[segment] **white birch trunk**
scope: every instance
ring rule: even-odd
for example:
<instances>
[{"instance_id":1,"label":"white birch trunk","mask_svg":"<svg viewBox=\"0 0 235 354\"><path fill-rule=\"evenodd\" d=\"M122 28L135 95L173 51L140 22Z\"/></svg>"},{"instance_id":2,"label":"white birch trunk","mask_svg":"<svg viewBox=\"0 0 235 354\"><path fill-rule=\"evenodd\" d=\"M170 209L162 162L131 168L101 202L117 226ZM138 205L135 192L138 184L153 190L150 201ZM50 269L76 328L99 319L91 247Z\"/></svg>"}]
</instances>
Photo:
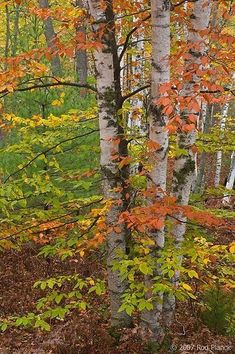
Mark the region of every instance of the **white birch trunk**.
<instances>
[{"instance_id":1,"label":"white birch trunk","mask_svg":"<svg viewBox=\"0 0 235 354\"><path fill-rule=\"evenodd\" d=\"M227 180L226 187L227 189L232 190L234 185L235 175L235 151L233 151L231 155L231 161L229 175Z\"/></svg>"},{"instance_id":2,"label":"white birch trunk","mask_svg":"<svg viewBox=\"0 0 235 354\"><path fill-rule=\"evenodd\" d=\"M226 189L231 190L233 190L235 181L235 151L233 151L231 155L231 160L229 174L227 179L226 188ZM230 199L232 199L228 196L225 196L223 199L223 204L228 205L230 204Z\"/></svg>"},{"instance_id":3,"label":"white birch trunk","mask_svg":"<svg viewBox=\"0 0 235 354\"><path fill-rule=\"evenodd\" d=\"M155 143L156 147L151 160L152 167L151 174L152 185L157 188L156 197L161 198L166 188L167 162L168 140L168 131L165 129L169 119L162 112L161 107L156 105L156 101L162 95L159 91L160 85L170 81L170 67L169 63L170 49L170 1L166 0L151 0L151 7L152 29L152 61L151 84L150 128L149 139ZM164 332L162 321L162 294L158 294L158 298L154 304L154 310L143 312L142 319L143 324L147 326L153 333L155 339L162 339ZM164 229L158 231L156 230L152 235L155 242L155 256L157 256L160 250L164 247L165 241ZM147 286L151 285L151 282L147 278L146 283ZM156 268L156 274L160 271Z\"/></svg>"},{"instance_id":4,"label":"white birch trunk","mask_svg":"<svg viewBox=\"0 0 235 354\"><path fill-rule=\"evenodd\" d=\"M221 177L222 161L223 154L222 151L217 151L216 158L216 167L215 172L214 183L215 187L217 187L219 186ZM222 117L220 125L221 133L222 137L223 136L226 124L227 117L228 113L229 104L228 103L224 105L222 113Z\"/></svg>"},{"instance_id":5,"label":"white birch trunk","mask_svg":"<svg viewBox=\"0 0 235 354\"><path fill-rule=\"evenodd\" d=\"M198 173L194 192L199 193L203 191L205 183L205 170L206 166L207 152L203 151L200 156L200 161L198 169ZM207 104L203 103L202 106L202 112L201 117L202 115L201 124L201 131L206 134L209 133L210 127L212 123L214 106L212 105Z\"/></svg>"},{"instance_id":6,"label":"white birch trunk","mask_svg":"<svg viewBox=\"0 0 235 354\"><path fill-rule=\"evenodd\" d=\"M111 34L114 29L107 18L107 12L112 10L112 2L107 0L107 9L99 6L100 2L95 0L89 0L89 6L90 12L95 21L94 28L95 31L103 30L104 32L102 39L103 48L95 52L95 62L97 74L97 83L99 114L100 140L101 157L100 162L103 181L103 192L106 199L111 199L113 203L107 215L107 221L108 227L113 231L109 231L107 235L107 258L108 286L110 298L111 320L112 326L122 327L129 326L130 322L130 317L124 312L118 312L122 302L121 297L126 289L126 283L122 281L118 272L113 270L113 261L120 261L120 253L126 254L126 229L121 224L122 231L118 233L114 231L113 227L117 227L119 216L124 207L117 202L124 196L120 192L116 192L115 188L122 187L121 183L120 172L118 165L118 160L113 159L114 155L119 155L120 149L120 144L116 144L119 137L119 130L117 118L116 96L114 70L114 61L111 42L112 42ZM105 25L105 30L102 26Z\"/></svg>"},{"instance_id":7,"label":"white birch trunk","mask_svg":"<svg viewBox=\"0 0 235 354\"><path fill-rule=\"evenodd\" d=\"M196 129L194 129L188 133L180 132L178 135L178 142L179 148L187 151L187 155L182 155L176 158L174 167L173 178L173 194L176 198L178 203L182 205L188 205L192 185L195 173L195 155L192 150L192 148L195 144L196 140ZM205 50L205 45L199 31L208 28L211 9L211 0L199 0L193 4L193 13L191 16L191 28L188 32L188 42L191 46L191 49L189 49L190 59L185 62L185 68L186 72L192 70L192 67L197 67L201 65L200 59ZM180 247L184 239L186 228L186 218L181 215L177 215L177 218L181 220L181 222L174 225L173 232L176 249ZM164 320L167 326L169 326L173 319L175 308L175 300L174 296L165 296L164 303ZM182 94L185 97L195 96L194 88L196 84L200 84L200 79L195 73L192 78L185 82ZM186 122L189 114L199 115L199 113L187 108L182 114L182 119ZM177 286L180 275L177 270L173 279L174 286ZM201 106L201 102L198 98L198 105ZM181 257L179 259L179 265L182 261ZM196 49L195 45L200 47Z\"/></svg>"}]
</instances>

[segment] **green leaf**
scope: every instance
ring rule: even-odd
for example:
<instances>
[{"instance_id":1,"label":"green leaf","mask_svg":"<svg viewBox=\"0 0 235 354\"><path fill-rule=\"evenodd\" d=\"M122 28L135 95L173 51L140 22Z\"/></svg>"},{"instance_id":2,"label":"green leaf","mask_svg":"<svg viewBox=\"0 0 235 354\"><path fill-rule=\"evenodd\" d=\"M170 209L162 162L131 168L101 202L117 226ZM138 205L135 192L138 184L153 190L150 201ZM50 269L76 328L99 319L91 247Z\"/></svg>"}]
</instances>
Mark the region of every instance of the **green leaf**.
<instances>
[{"instance_id":1,"label":"green leaf","mask_svg":"<svg viewBox=\"0 0 235 354\"><path fill-rule=\"evenodd\" d=\"M195 270L191 270L187 272L189 273L188 274L190 278L197 278L198 279L199 278L198 274Z\"/></svg>"},{"instance_id":2,"label":"green leaf","mask_svg":"<svg viewBox=\"0 0 235 354\"><path fill-rule=\"evenodd\" d=\"M53 288L55 284L55 283L54 279L49 279L47 282L48 287L51 289L53 289Z\"/></svg>"},{"instance_id":3,"label":"green leaf","mask_svg":"<svg viewBox=\"0 0 235 354\"><path fill-rule=\"evenodd\" d=\"M131 305L127 305L125 309L126 313L130 316L131 316L134 310L134 306Z\"/></svg>"},{"instance_id":4,"label":"green leaf","mask_svg":"<svg viewBox=\"0 0 235 354\"><path fill-rule=\"evenodd\" d=\"M7 330L8 326L8 324L7 323L3 323L1 326L1 331L5 332Z\"/></svg>"},{"instance_id":5,"label":"green leaf","mask_svg":"<svg viewBox=\"0 0 235 354\"><path fill-rule=\"evenodd\" d=\"M85 302L80 302L79 304L79 308L82 310L86 310L87 306L87 303Z\"/></svg>"},{"instance_id":6,"label":"green leaf","mask_svg":"<svg viewBox=\"0 0 235 354\"><path fill-rule=\"evenodd\" d=\"M139 270L145 275L152 274L152 269L146 264L148 263L141 263L139 266Z\"/></svg>"},{"instance_id":7,"label":"green leaf","mask_svg":"<svg viewBox=\"0 0 235 354\"><path fill-rule=\"evenodd\" d=\"M63 294L58 294L55 298L55 300L56 304L60 304L60 303L63 298Z\"/></svg>"},{"instance_id":8,"label":"green leaf","mask_svg":"<svg viewBox=\"0 0 235 354\"><path fill-rule=\"evenodd\" d=\"M175 272L173 270L169 270L168 273L169 277L172 278L174 276Z\"/></svg>"},{"instance_id":9,"label":"green leaf","mask_svg":"<svg viewBox=\"0 0 235 354\"><path fill-rule=\"evenodd\" d=\"M39 318L38 318L35 323L34 327L37 328L41 328L41 329L46 331L50 331L50 325L48 323L43 320Z\"/></svg>"},{"instance_id":10,"label":"green leaf","mask_svg":"<svg viewBox=\"0 0 235 354\"><path fill-rule=\"evenodd\" d=\"M45 290L47 285L46 282L42 282L40 286L41 289L44 290Z\"/></svg>"},{"instance_id":11,"label":"green leaf","mask_svg":"<svg viewBox=\"0 0 235 354\"><path fill-rule=\"evenodd\" d=\"M149 302L146 302L146 309L149 311L153 310L153 304Z\"/></svg>"}]
</instances>

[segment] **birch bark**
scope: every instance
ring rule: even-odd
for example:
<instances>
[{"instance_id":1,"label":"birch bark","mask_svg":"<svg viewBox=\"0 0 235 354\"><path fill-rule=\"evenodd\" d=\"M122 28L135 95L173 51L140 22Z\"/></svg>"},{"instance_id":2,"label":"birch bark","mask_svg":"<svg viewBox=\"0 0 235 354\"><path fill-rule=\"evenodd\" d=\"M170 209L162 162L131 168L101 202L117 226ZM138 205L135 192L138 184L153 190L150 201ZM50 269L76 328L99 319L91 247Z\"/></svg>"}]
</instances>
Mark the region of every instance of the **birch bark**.
<instances>
[{"instance_id":1,"label":"birch bark","mask_svg":"<svg viewBox=\"0 0 235 354\"><path fill-rule=\"evenodd\" d=\"M230 190L233 189L235 178L235 151L233 151L231 155L231 160L230 169L226 185L226 188Z\"/></svg>"},{"instance_id":2,"label":"birch bark","mask_svg":"<svg viewBox=\"0 0 235 354\"><path fill-rule=\"evenodd\" d=\"M230 168L228 176L226 185L226 189L231 190L234 188L235 180L235 151L233 151L231 155L231 159ZM228 196L225 196L223 199L223 204L228 205L230 204L230 199L232 199Z\"/></svg>"},{"instance_id":3,"label":"birch bark","mask_svg":"<svg viewBox=\"0 0 235 354\"><path fill-rule=\"evenodd\" d=\"M216 168L215 172L214 183L215 187L217 187L219 186L221 177L222 161L223 154L221 150L218 150L216 156ZM228 113L229 104L228 103L224 105L222 113L222 117L220 125L221 133L222 137L223 137L226 124L227 117Z\"/></svg>"},{"instance_id":4,"label":"birch bark","mask_svg":"<svg viewBox=\"0 0 235 354\"><path fill-rule=\"evenodd\" d=\"M107 223L110 230L107 235L107 258L108 286L110 298L111 320L112 326L121 327L130 326L130 317L124 312L118 312L122 302L122 295L127 287L126 282L121 280L119 272L113 270L113 261L121 261L120 253L126 254L126 247L127 231L124 226L120 225L121 231L116 232L114 228L118 223L120 213L124 210L125 204L123 196L125 189L123 186L123 182L127 176L127 172L125 168L122 170L119 169L119 160L112 157L127 154L127 145L122 136L122 129L118 123L118 116L117 112L121 108L120 103L120 71L117 65L118 60L115 39L113 9L112 0L106 1L106 8L100 6L101 2L94 0L89 0L89 9L91 14L95 21L93 27L97 33L103 33L102 38L103 48L95 52L95 62L97 74L97 83L99 114L100 140L101 155L100 162L103 181L103 191L105 198L113 201L112 205L107 215ZM119 200L124 201L120 206Z\"/></svg>"},{"instance_id":5,"label":"birch bark","mask_svg":"<svg viewBox=\"0 0 235 354\"><path fill-rule=\"evenodd\" d=\"M198 173L194 192L196 193L200 193L202 192L204 188L205 172L206 167L207 153L203 150L200 157L200 161L198 169ZM206 134L208 134L210 130L212 118L213 116L213 105L205 104L204 102L202 110L202 126L201 131Z\"/></svg>"},{"instance_id":6,"label":"birch bark","mask_svg":"<svg viewBox=\"0 0 235 354\"><path fill-rule=\"evenodd\" d=\"M162 113L162 109L155 103L162 95L159 90L160 85L170 81L170 67L169 63L170 49L170 1L166 0L151 0L151 7L152 29L152 56L151 79L151 95L150 114L149 139L155 143L156 147L151 160L152 169L150 174L152 183L156 189L156 198L161 198L166 188L167 164L168 140L168 131L165 129L168 122L167 116ZM162 324L162 294L158 294L153 311L144 311L142 317L142 322L153 332L155 339L161 339L164 332ZM153 237L155 242L155 256L157 256L160 250L164 247L165 241L164 228L153 233ZM146 285L151 287L151 281L146 278ZM160 271L156 269L156 275Z\"/></svg>"},{"instance_id":7,"label":"birch bark","mask_svg":"<svg viewBox=\"0 0 235 354\"><path fill-rule=\"evenodd\" d=\"M191 27L188 32L189 55L189 59L185 60L185 72L188 73L192 70L193 74L186 80L184 77L184 85L182 95L186 99L195 96L195 87L200 87L200 77L197 76L196 71L201 65L201 57L204 53L206 48L203 37L200 32L201 31L208 28L209 24L211 9L211 0L199 0L193 3L193 12L191 16ZM175 160L173 175L173 194L176 198L179 205L188 205L190 194L195 172L195 155L192 148L195 144L196 140L196 129L186 133L182 131L177 136L179 148L184 150L187 154L178 156ZM186 218L181 215L177 215L177 218L181 220L181 222L174 225L173 232L176 249L180 247L184 239L186 228ZM175 307L175 300L174 296L165 296L164 303L164 320L166 325L169 326L173 319ZM187 117L191 114L199 116L199 112L194 109L190 109L187 107L182 114L182 118L187 124ZM173 284L177 287L180 275L178 270L173 278ZM201 105L201 101L199 98L197 101L199 108ZM179 265L183 261L181 256L179 259Z\"/></svg>"}]
</instances>

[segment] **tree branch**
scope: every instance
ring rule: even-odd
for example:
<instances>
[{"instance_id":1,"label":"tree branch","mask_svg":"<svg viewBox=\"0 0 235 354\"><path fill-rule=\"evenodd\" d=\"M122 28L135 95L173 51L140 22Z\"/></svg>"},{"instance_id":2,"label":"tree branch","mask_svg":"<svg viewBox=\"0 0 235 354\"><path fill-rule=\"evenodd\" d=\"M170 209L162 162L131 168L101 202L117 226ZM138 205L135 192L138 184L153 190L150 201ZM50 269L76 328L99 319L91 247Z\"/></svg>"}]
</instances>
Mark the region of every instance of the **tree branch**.
<instances>
[{"instance_id":1,"label":"tree branch","mask_svg":"<svg viewBox=\"0 0 235 354\"><path fill-rule=\"evenodd\" d=\"M187 2L196 2L199 0L183 0L175 4L171 3L171 10L175 10L173 9L175 8L182 5Z\"/></svg>"},{"instance_id":2,"label":"tree branch","mask_svg":"<svg viewBox=\"0 0 235 354\"><path fill-rule=\"evenodd\" d=\"M52 219L41 222L36 225L33 225L16 232L5 237L0 238L0 242L3 240L9 239L19 235L24 232L29 231L36 228L41 226L47 223L55 221L61 219L62 217L69 216L73 214L79 210L97 203L101 202L104 199L102 198L100 199L87 204L83 205L75 210L69 213L61 215ZM66 225L71 224L78 221L80 219L76 220L75 220L63 223L64 224L56 226L48 229L38 231L32 234L38 234L36 233L45 232L54 229L60 228Z\"/></svg>"},{"instance_id":3,"label":"tree branch","mask_svg":"<svg viewBox=\"0 0 235 354\"><path fill-rule=\"evenodd\" d=\"M119 61L120 63L124 55L126 50L128 47L129 41L131 37L139 28L139 26L134 27L128 34L127 34L125 42L123 45L123 48L119 56ZM151 15L149 15L143 19L142 22L143 22L151 18Z\"/></svg>"},{"instance_id":4,"label":"tree branch","mask_svg":"<svg viewBox=\"0 0 235 354\"><path fill-rule=\"evenodd\" d=\"M60 81L52 83L37 84L27 87L19 88L19 87L14 90L13 92L20 92L30 91L34 89L46 88L47 87L66 86L81 88L86 88L94 92L97 92L96 88L90 85L86 84L81 84L74 82L65 82ZM5 90L0 92L1 95L0 98L2 98L11 93L12 93L11 91Z\"/></svg>"},{"instance_id":5,"label":"tree branch","mask_svg":"<svg viewBox=\"0 0 235 354\"><path fill-rule=\"evenodd\" d=\"M128 14L126 14L118 16L115 17L115 20L118 20L124 18L129 17L143 13L151 10L151 8L145 8L147 9L140 10L140 11Z\"/></svg>"},{"instance_id":6,"label":"tree branch","mask_svg":"<svg viewBox=\"0 0 235 354\"><path fill-rule=\"evenodd\" d=\"M140 87L137 89L133 91L122 97L122 103L126 100L137 94L142 91L150 87L150 84L147 84L147 85Z\"/></svg>"},{"instance_id":7,"label":"tree branch","mask_svg":"<svg viewBox=\"0 0 235 354\"><path fill-rule=\"evenodd\" d=\"M53 146L41 152L36 155L29 161L22 166L22 167L15 171L6 178L3 183L4 184L12 177L20 172L26 168L33 162L41 156L46 154L60 145L66 142L74 140L78 138L86 136L99 131L97 128L96 130L92 130L83 134L81 134L71 138L65 139L64 140L59 142Z\"/></svg>"}]
</instances>

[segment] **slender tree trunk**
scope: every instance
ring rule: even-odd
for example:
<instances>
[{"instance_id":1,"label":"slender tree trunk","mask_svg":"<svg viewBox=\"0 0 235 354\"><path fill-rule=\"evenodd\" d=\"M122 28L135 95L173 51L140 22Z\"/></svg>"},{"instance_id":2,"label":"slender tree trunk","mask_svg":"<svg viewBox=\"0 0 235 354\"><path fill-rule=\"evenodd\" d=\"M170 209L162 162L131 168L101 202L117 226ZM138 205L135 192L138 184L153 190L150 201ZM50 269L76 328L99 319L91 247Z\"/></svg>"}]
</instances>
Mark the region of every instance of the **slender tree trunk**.
<instances>
[{"instance_id":1,"label":"slender tree trunk","mask_svg":"<svg viewBox=\"0 0 235 354\"><path fill-rule=\"evenodd\" d=\"M200 193L203 191L204 187L205 170L206 166L207 154L204 150L200 157L200 161L198 169L198 173L195 188L194 192L195 191L196 193ZM202 109L202 127L201 131L206 134L208 134L210 130L211 122L213 114L213 105L204 104L204 109Z\"/></svg>"},{"instance_id":2,"label":"slender tree trunk","mask_svg":"<svg viewBox=\"0 0 235 354\"><path fill-rule=\"evenodd\" d=\"M7 58L9 57L10 45L10 37L11 33L10 32L10 18L9 7L7 4L5 7L6 23L6 32L5 49L5 54L4 52L5 58ZM7 64L5 64L5 69L7 68Z\"/></svg>"},{"instance_id":3,"label":"slender tree trunk","mask_svg":"<svg viewBox=\"0 0 235 354\"><path fill-rule=\"evenodd\" d=\"M151 0L152 28L152 42L153 50L152 55L151 88L150 123L149 139L153 142L156 147L152 157L152 161L151 180L154 187L156 187L156 198L160 200L166 188L167 163L168 141L168 131L165 129L169 119L163 114L160 106L155 103L162 95L159 90L160 85L170 81L170 67L169 63L170 49L170 1L166 0ZM152 331L156 339L161 339L164 333L162 321L162 294L158 294L157 298L154 304L154 309L151 311L144 311L142 315L143 324ZM164 229L153 232L153 236L155 243L155 256L157 257L160 250L164 247L165 241ZM151 281L146 278L146 285L151 287ZM159 274L159 270L156 268L156 274Z\"/></svg>"},{"instance_id":4,"label":"slender tree trunk","mask_svg":"<svg viewBox=\"0 0 235 354\"><path fill-rule=\"evenodd\" d=\"M217 151L216 158L216 168L215 172L214 183L215 187L217 187L219 186L221 177L222 161L223 154L222 151ZM228 113L229 103L225 104L222 113L222 117L220 125L221 132L222 136L223 136L227 118Z\"/></svg>"},{"instance_id":5,"label":"slender tree trunk","mask_svg":"<svg viewBox=\"0 0 235 354\"><path fill-rule=\"evenodd\" d=\"M20 5L16 4L15 9L15 13L14 26L12 42L12 56L14 57L16 54L17 50L17 46L19 31L19 25L20 9Z\"/></svg>"},{"instance_id":6,"label":"slender tree trunk","mask_svg":"<svg viewBox=\"0 0 235 354\"><path fill-rule=\"evenodd\" d=\"M232 190L234 185L235 175L235 151L233 151L231 155L231 161L229 174L227 179L226 188L230 190Z\"/></svg>"},{"instance_id":7,"label":"slender tree trunk","mask_svg":"<svg viewBox=\"0 0 235 354\"><path fill-rule=\"evenodd\" d=\"M113 270L113 261L120 262L121 258L120 253L126 254L126 246L127 232L125 227L120 224L121 230L115 231L115 227L119 224L119 216L125 207L125 202L119 203L120 200L124 201L124 194L123 182L127 176L125 171L119 170L119 159L114 159L113 156L124 156L127 152L127 144L122 138L122 129L118 124L118 116L117 112L121 106L120 93L120 69L118 65L117 49L115 41L113 9L111 0L106 1L106 9L100 6L100 2L95 0L89 0L89 6L90 12L95 20L94 29L96 32L103 31L102 40L103 48L95 53L95 61L97 73L97 80L99 115L100 137L101 158L100 162L103 179L103 191L105 198L112 200L113 203L109 210L107 217L108 232L107 237L107 253L108 286L110 297L111 319L112 326L123 327L130 325L130 317L124 312L118 312L122 302L122 296L127 287L126 282L121 280L119 272Z\"/></svg>"},{"instance_id":8,"label":"slender tree trunk","mask_svg":"<svg viewBox=\"0 0 235 354\"><path fill-rule=\"evenodd\" d=\"M226 185L226 189L231 190L234 188L235 180L235 151L233 151L231 155L231 159L230 168L228 176ZM228 196L227 196L223 198L223 204L228 205L230 204L230 199L232 199Z\"/></svg>"},{"instance_id":9,"label":"slender tree trunk","mask_svg":"<svg viewBox=\"0 0 235 354\"><path fill-rule=\"evenodd\" d=\"M60 58L58 54L56 54L57 50L57 47L55 42L56 38L56 35L51 17L49 17L44 20L44 31L47 44L48 48L50 48L52 52L51 66L53 75L57 76L61 76L62 74L62 70L61 65ZM49 1L47 0L39 0L39 4L40 8L44 9L48 9L50 8Z\"/></svg>"},{"instance_id":10,"label":"slender tree trunk","mask_svg":"<svg viewBox=\"0 0 235 354\"><path fill-rule=\"evenodd\" d=\"M195 100L195 87L200 86L200 79L196 74L195 68L201 67L201 57L205 50L204 40L200 33L200 30L208 29L211 9L211 0L199 0L193 4L193 12L191 16L191 27L188 32L188 43L190 47L189 51L190 59L185 61L185 71L188 79L184 78L184 85L182 95L186 98L191 98ZM196 129L194 129L188 133L182 131L177 135L179 148L187 151L187 155L182 155L176 158L173 173L173 194L176 198L178 203L182 205L188 205L190 194L195 172L195 155L192 149L196 141ZM181 220L181 222L174 225L173 232L175 243L175 249L180 248L185 236L186 228L186 218L181 215L177 215L177 218ZM175 300L174 296L165 296L164 301L164 319L167 326L169 326L173 320L175 308ZM187 119L190 114L192 114L199 117L199 112L193 109L187 107L182 114L182 120L187 124ZM174 286L177 286L179 281L180 274L177 270L173 279ZM200 99L197 99L198 106L200 107L201 103ZM179 266L182 261L182 256L179 259ZM193 72L190 77L190 71Z\"/></svg>"},{"instance_id":11,"label":"slender tree trunk","mask_svg":"<svg viewBox=\"0 0 235 354\"><path fill-rule=\"evenodd\" d=\"M75 60L76 73L78 81L81 84L85 84L87 83L88 69L88 64L87 51L85 50L80 49L76 49ZM82 33L83 36L86 37L86 30L85 26L78 26L76 29L77 34ZM83 7L83 0L76 0L76 7L80 7L79 8ZM84 93L84 90L81 92Z\"/></svg>"}]
</instances>

